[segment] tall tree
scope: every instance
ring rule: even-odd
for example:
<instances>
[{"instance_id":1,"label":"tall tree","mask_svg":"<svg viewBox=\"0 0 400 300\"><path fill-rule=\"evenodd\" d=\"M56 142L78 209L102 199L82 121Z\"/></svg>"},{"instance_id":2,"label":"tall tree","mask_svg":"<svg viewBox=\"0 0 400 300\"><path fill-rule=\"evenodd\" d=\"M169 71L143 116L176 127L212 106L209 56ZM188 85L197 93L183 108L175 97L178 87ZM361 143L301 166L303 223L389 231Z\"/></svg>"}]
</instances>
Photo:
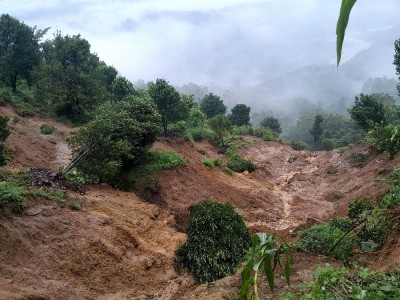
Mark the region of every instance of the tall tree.
<instances>
[{"instance_id":1,"label":"tall tree","mask_svg":"<svg viewBox=\"0 0 400 300\"><path fill-rule=\"evenodd\" d=\"M245 125L249 125L250 117L250 110L252 109L244 104L237 104L232 108L231 113L229 116L229 118L233 125L241 126Z\"/></svg>"},{"instance_id":2,"label":"tall tree","mask_svg":"<svg viewBox=\"0 0 400 300\"><path fill-rule=\"evenodd\" d=\"M99 60L96 54L91 53L89 42L78 35L71 36L67 35L63 36L58 31L53 40L49 40L42 44L42 51L43 59L41 65L35 72L35 79L37 86L37 98L41 100L46 99L48 105L53 107L57 115L64 116L75 121L86 121L89 115L94 108L103 102L108 98L109 94L107 90L107 86L99 74L99 69L102 65Z\"/></svg>"},{"instance_id":3,"label":"tall tree","mask_svg":"<svg viewBox=\"0 0 400 300\"><path fill-rule=\"evenodd\" d=\"M13 92L16 92L17 86L17 81L19 77L29 80L31 71L39 62L40 57L39 48L39 41L48 29L35 31L35 28L31 28L23 23L7 14L0 15L0 73L7 78Z\"/></svg>"},{"instance_id":4,"label":"tall tree","mask_svg":"<svg viewBox=\"0 0 400 300\"><path fill-rule=\"evenodd\" d=\"M313 136L314 140L314 145L317 149L319 145L320 144L323 133L323 129L321 125L321 124L324 120L323 116L319 114L315 116L314 123L312 127L312 128L309 129L309 133Z\"/></svg>"},{"instance_id":5,"label":"tall tree","mask_svg":"<svg viewBox=\"0 0 400 300\"><path fill-rule=\"evenodd\" d=\"M278 119L274 117L266 117L261 123L260 125L265 128L269 128L273 131L279 134L282 132L281 125Z\"/></svg>"},{"instance_id":6,"label":"tall tree","mask_svg":"<svg viewBox=\"0 0 400 300\"><path fill-rule=\"evenodd\" d=\"M218 115L224 115L226 112L227 107L224 104L222 99L218 96L212 93L209 93L202 98L200 102L200 107L202 111L206 114L207 118L211 118Z\"/></svg>"},{"instance_id":7,"label":"tall tree","mask_svg":"<svg viewBox=\"0 0 400 300\"><path fill-rule=\"evenodd\" d=\"M168 130L168 125L171 123L179 120L180 116L179 108L181 99L180 95L173 86L169 84L167 80L163 79L157 79L155 83L151 82L148 85L148 92L150 96L153 100L156 105L161 116L161 121L164 133L164 136L167 136Z\"/></svg>"},{"instance_id":8,"label":"tall tree","mask_svg":"<svg viewBox=\"0 0 400 300\"><path fill-rule=\"evenodd\" d=\"M126 78L122 76L117 76L112 83L112 95L115 101L120 101L125 98L125 97L130 95L134 95L135 91L135 90L132 83Z\"/></svg>"},{"instance_id":9,"label":"tall tree","mask_svg":"<svg viewBox=\"0 0 400 300\"><path fill-rule=\"evenodd\" d=\"M352 119L358 124L365 130L368 131L377 125L386 125L385 106L382 102L378 101L378 99L372 95L365 95L361 93L359 97L355 97L355 101L353 106L349 110Z\"/></svg>"}]
</instances>

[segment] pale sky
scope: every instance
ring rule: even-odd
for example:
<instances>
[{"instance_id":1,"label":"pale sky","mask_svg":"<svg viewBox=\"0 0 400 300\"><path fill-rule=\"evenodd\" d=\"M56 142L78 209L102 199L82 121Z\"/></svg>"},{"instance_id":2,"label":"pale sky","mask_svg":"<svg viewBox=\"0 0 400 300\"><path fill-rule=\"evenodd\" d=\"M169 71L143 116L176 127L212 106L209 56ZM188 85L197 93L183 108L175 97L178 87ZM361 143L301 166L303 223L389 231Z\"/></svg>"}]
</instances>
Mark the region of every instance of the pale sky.
<instances>
[{"instance_id":1,"label":"pale sky","mask_svg":"<svg viewBox=\"0 0 400 300\"><path fill-rule=\"evenodd\" d=\"M328 64L335 62L335 28L341 0L190 0L121 0L109 1L87 0L50 0L44 1L0 0L0 13L7 13L31 26L36 25L40 28L51 27L51 34L58 30L65 34L79 34L90 42L93 51L108 64L117 68L121 74L133 81L138 79L151 80L158 78L165 78L176 84L191 82L206 84L214 83L228 85L239 81L243 84L254 84L268 78L311 64ZM397 26L400 13L400 3L396 0L379 1L369 0L358 0L351 17L343 55L344 62L360 51L369 47L371 43L363 34L378 29Z\"/></svg>"}]
</instances>

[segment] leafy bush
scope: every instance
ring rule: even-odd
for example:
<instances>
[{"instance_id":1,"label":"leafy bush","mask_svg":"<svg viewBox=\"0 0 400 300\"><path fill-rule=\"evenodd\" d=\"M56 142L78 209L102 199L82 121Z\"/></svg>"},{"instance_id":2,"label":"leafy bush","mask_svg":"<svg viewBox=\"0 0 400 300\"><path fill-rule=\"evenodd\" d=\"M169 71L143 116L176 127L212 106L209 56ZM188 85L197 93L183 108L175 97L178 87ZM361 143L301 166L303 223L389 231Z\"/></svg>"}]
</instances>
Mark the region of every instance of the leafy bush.
<instances>
[{"instance_id":1,"label":"leafy bush","mask_svg":"<svg viewBox=\"0 0 400 300\"><path fill-rule=\"evenodd\" d=\"M234 174L234 171L230 170L232 169L226 168L224 170L225 173L231 176L235 175Z\"/></svg>"},{"instance_id":2,"label":"leafy bush","mask_svg":"<svg viewBox=\"0 0 400 300\"><path fill-rule=\"evenodd\" d=\"M17 206L15 207L21 210L24 206L25 194L23 188L17 186L12 183L6 182L0 182L0 208L4 207L6 205L11 204Z\"/></svg>"},{"instance_id":3,"label":"leafy bush","mask_svg":"<svg viewBox=\"0 0 400 300\"><path fill-rule=\"evenodd\" d=\"M80 202L76 201L75 201L70 204L70 208L73 210L79 211L81 209L81 205Z\"/></svg>"},{"instance_id":4,"label":"leafy bush","mask_svg":"<svg viewBox=\"0 0 400 300\"><path fill-rule=\"evenodd\" d=\"M302 299L304 300L309 299L361 299L365 300L388 299L400 299L400 272L385 273L374 271L360 267L350 269L343 267L335 269L328 264L323 268L318 268L313 282L306 283L298 293L294 294L287 294L279 298L286 300Z\"/></svg>"},{"instance_id":5,"label":"leafy bush","mask_svg":"<svg viewBox=\"0 0 400 300\"><path fill-rule=\"evenodd\" d=\"M302 232L301 237L297 244L298 248L304 251L314 253L324 254L332 256L337 259L346 260L351 253L353 248L354 242L353 238L349 235L345 236L335 248L331 252L331 248L339 241L339 239L346 233L340 229L336 227L331 226L327 224L316 224Z\"/></svg>"},{"instance_id":6,"label":"leafy bush","mask_svg":"<svg viewBox=\"0 0 400 300\"><path fill-rule=\"evenodd\" d=\"M369 132L366 137L366 140L374 145L379 151L383 152L387 152L390 156L391 160L400 150L400 125L397 126L393 125L389 125L385 127L380 126Z\"/></svg>"},{"instance_id":7,"label":"leafy bush","mask_svg":"<svg viewBox=\"0 0 400 300\"><path fill-rule=\"evenodd\" d=\"M368 158L368 154L366 153L352 153L348 159L349 161L353 166L362 167L366 165Z\"/></svg>"},{"instance_id":8,"label":"leafy bush","mask_svg":"<svg viewBox=\"0 0 400 300\"><path fill-rule=\"evenodd\" d=\"M78 133L72 136L68 143L72 147L73 159L69 166L63 171L66 173L71 169L75 167L86 174L95 177L104 182L113 182L118 178L122 171L127 169L131 166L138 162L138 158L149 148L156 139L160 129L159 125L160 121L160 117L151 99L145 98L136 98L129 96L123 101L110 106L106 106L101 108L94 119L84 128L80 129Z\"/></svg>"},{"instance_id":9,"label":"leafy bush","mask_svg":"<svg viewBox=\"0 0 400 300\"><path fill-rule=\"evenodd\" d=\"M374 207L374 206L373 202L369 199L356 199L355 201L349 204L348 209L348 216L350 219L354 219L360 217L363 212L372 210Z\"/></svg>"},{"instance_id":10,"label":"leafy bush","mask_svg":"<svg viewBox=\"0 0 400 300\"><path fill-rule=\"evenodd\" d=\"M191 219L187 228L188 239L185 243L179 246L176 252L175 263L175 267L178 271L184 267L188 269L198 282L211 282L229 275L232 275L243 260L251 243L250 235L240 215L235 210L231 204L222 204L210 199L194 205L189 208Z\"/></svg>"},{"instance_id":11,"label":"leafy bush","mask_svg":"<svg viewBox=\"0 0 400 300\"><path fill-rule=\"evenodd\" d=\"M55 129L52 125L44 124L40 126L40 130L41 134L46 135L51 134L53 133Z\"/></svg>"},{"instance_id":12,"label":"leafy bush","mask_svg":"<svg viewBox=\"0 0 400 300\"><path fill-rule=\"evenodd\" d=\"M197 142L204 140L208 140L211 138L212 134L210 131L205 128L201 127L190 127L186 129L185 134L185 138L191 142L192 144L196 144L194 143Z\"/></svg>"},{"instance_id":13,"label":"leafy bush","mask_svg":"<svg viewBox=\"0 0 400 300\"><path fill-rule=\"evenodd\" d=\"M227 163L227 167L232 170L240 173L245 171L252 172L256 170L256 166L255 165L252 161L248 160L239 157L237 158L233 158L229 159Z\"/></svg>"},{"instance_id":14,"label":"leafy bush","mask_svg":"<svg viewBox=\"0 0 400 300\"><path fill-rule=\"evenodd\" d=\"M382 246L388 237L390 233L390 225L383 211L378 209L379 210L374 210L366 215L366 222L362 226L358 232L357 236L360 241L372 241L378 245L378 247Z\"/></svg>"},{"instance_id":15,"label":"leafy bush","mask_svg":"<svg viewBox=\"0 0 400 300\"><path fill-rule=\"evenodd\" d=\"M306 150L308 146L307 145L305 142L296 140L293 140L288 143L292 148L294 150L295 150L299 151Z\"/></svg>"},{"instance_id":16,"label":"leafy bush","mask_svg":"<svg viewBox=\"0 0 400 300\"><path fill-rule=\"evenodd\" d=\"M210 168L213 168L214 167L214 163L213 159L207 158L206 158L202 160L202 163L206 166Z\"/></svg>"},{"instance_id":17,"label":"leafy bush","mask_svg":"<svg viewBox=\"0 0 400 300\"><path fill-rule=\"evenodd\" d=\"M264 141L277 141L278 139L278 134L273 131L269 128L257 128L255 129L254 130L254 135Z\"/></svg>"},{"instance_id":18,"label":"leafy bush","mask_svg":"<svg viewBox=\"0 0 400 300\"><path fill-rule=\"evenodd\" d=\"M218 158L206 158L202 160L202 163L208 167L211 168L213 168L217 166L221 166L222 164L222 160Z\"/></svg>"},{"instance_id":19,"label":"leafy bush","mask_svg":"<svg viewBox=\"0 0 400 300\"><path fill-rule=\"evenodd\" d=\"M326 138L321 141L321 148L322 150L329 151L335 149L336 145L336 144L335 140L327 138Z\"/></svg>"},{"instance_id":20,"label":"leafy bush","mask_svg":"<svg viewBox=\"0 0 400 300\"><path fill-rule=\"evenodd\" d=\"M254 130L252 126L250 125L244 125L240 126L234 125L232 130L232 134L237 135L246 135L246 134L250 135L254 135Z\"/></svg>"},{"instance_id":21,"label":"leafy bush","mask_svg":"<svg viewBox=\"0 0 400 300\"><path fill-rule=\"evenodd\" d=\"M329 226L340 229L341 230L345 232L349 230L350 230L353 225L353 221L352 220L348 218L343 218L335 217L329 220Z\"/></svg>"}]
</instances>

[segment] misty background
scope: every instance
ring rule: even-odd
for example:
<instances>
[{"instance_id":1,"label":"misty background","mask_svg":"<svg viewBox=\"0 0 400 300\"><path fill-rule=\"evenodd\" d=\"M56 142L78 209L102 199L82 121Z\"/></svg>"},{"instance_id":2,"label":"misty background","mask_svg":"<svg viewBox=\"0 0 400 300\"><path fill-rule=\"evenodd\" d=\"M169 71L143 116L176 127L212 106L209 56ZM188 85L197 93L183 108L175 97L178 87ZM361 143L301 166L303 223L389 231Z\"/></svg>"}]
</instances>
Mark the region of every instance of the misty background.
<instances>
[{"instance_id":1,"label":"misty background","mask_svg":"<svg viewBox=\"0 0 400 300\"><path fill-rule=\"evenodd\" d=\"M336 69L336 38L335 31L341 0L280 0L258 1L241 0L227 1L189 1L135 0L97 1L93 0L77 1L18 1L2 0L0 4L1 13L8 13L31 26L36 25L40 28L51 27L49 38L58 30L65 34L80 34L91 43L93 51L108 64L114 66L138 87L145 87L146 83L157 78L165 78L182 92L195 94L198 98L211 91L219 95L230 108L239 102L251 106L253 114L272 111L276 114L300 115L302 110L318 108L334 113L345 113L359 92L374 93L386 92L397 98L396 88L397 78L393 64L394 41L400 37L399 23L400 5L396 0L377 1L369 0L358 0L351 15L345 40L341 66Z\"/></svg>"}]
</instances>

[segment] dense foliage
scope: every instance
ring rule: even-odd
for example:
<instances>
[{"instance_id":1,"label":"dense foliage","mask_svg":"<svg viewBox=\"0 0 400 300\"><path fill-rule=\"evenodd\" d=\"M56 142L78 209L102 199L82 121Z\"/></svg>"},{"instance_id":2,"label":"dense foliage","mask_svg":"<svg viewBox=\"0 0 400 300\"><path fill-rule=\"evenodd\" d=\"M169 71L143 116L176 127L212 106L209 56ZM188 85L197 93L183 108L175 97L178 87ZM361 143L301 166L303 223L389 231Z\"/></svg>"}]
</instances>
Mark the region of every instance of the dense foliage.
<instances>
[{"instance_id":1,"label":"dense foliage","mask_svg":"<svg viewBox=\"0 0 400 300\"><path fill-rule=\"evenodd\" d=\"M191 219L186 231L188 236L187 241L176 250L175 266L178 270L184 267L188 269L199 282L210 282L233 274L246 255L251 242L249 233L240 215L235 210L231 204L222 204L212 200L207 200L192 206L189 208Z\"/></svg>"},{"instance_id":2,"label":"dense foliage","mask_svg":"<svg viewBox=\"0 0 400 300\"><path fill-rule=\"evenodd\" d=\"M396 272L386 273L377 271L373 271L366 268L358 267L350 269L344 267L334 268L328 264L324 268L318 268L315 275L315 280L304 284L298 293L284 295L279 299L290 300L306 300L311 299L315 300L338 299L362 299L366 300L389 299L400 299L400 273Z\"/></svg>"},{"instance_id":3,"label":"dense foliage","mask_svg":"<svg viewBox=\"0 0 400 300\"><path fill-rule=\"evenodd\" d=\"M271 129L273 131L278 134L280 134L282 131L281 125L278 119L274 117L266 117L260 124L262 127Z\"/></svg>"},{"instance_id":4,"label":"dense foliage","mask_svg":"<svg viewBox=\"0 0 400 300\"><path fill-rule=\"evenodd\" d=\"M378 101L374 96L361 94L359 97L355 97L355 101L353 106L348 110L353 120L355 120L363 129L367 131L373 128L377 125L385 125L386 123L385 111L383 103Z\"/></svg>"},{"instance_id":5,"label":"dense foliage","mask_svg":"<svg viewBox=\"0 0 400 300\"><path fill-rule=\"evenodd\" d=\"M224 115L216 115L208 120L208 124L211 129L213 130L217 137L217 141L218 143L223 145L224 143L224 138L232 128L232 124L230 120Z\"/></svg>"},{"instance_id":6,"label":"dense foliage","mask_svg":"<svg viewBox=\"0 0 400 300\"><path fill-rule=\"evenodd\" d=\"M309 130L309 133L313 136L314 142L314 146L317 148L320 144L323 132L323 128L322 128L321 124L324 120L323 116L319 114L317 116L316 114L313 125Z\"/></svg>"},{"instance_id":7,"label":"dense foliage","mask_svg":"<svg viewBox=\"0 0 400 300\"><path fill-rule=\"evenodd\" d=\"M211 118L218 115L224 115L226 112L227 107L224 104L222 99L218 96L212 93L209 93L202 98L200 102L200 107L201 109L207 117L207 118Z\"/></svg>"},{"instance_id":8,"label":"dense foliage","mask_svg":"<svg viewBox=\"0 0 400 300\"><path fill-rule=\"evenodd\" d=\"M233 125L241 126L245 125L249 125L250 117L250 112L251 108L248 106L244 104L237 104L232 108L231 113L229 116L229 120L231 121Z\"/></svg>"},{"instance_id":9,"label":"dense foliage","mask_svg":"<svg viewBox=\"0 0 400 300\"><path fill-rule=\"evenodd\" d=\"M107 182L111 180L120 173L122 169L125 169L137 162L137 157L143 153L155 140L159 132L159 125L160 117L151 99L131 96L125 99L125 101L110 105L105 106L99 109L95 117L90 123L71 138L69 142L73 153L73 158L72 162L65 172L75 166L86 174L96 176L101 180Z\"/></svg>"}]
</instances>

